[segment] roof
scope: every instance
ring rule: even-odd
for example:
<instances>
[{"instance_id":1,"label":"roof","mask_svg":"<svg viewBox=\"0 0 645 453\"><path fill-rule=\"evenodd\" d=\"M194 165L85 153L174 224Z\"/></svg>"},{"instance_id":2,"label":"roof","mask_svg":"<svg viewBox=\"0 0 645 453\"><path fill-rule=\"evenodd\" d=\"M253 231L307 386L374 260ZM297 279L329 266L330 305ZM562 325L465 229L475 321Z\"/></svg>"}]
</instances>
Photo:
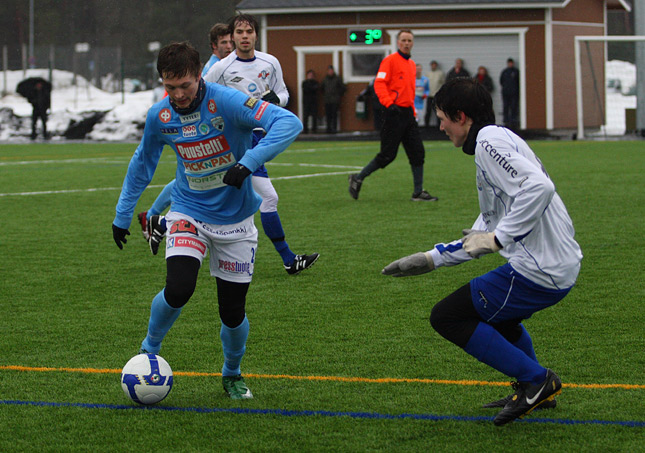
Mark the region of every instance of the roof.
<instances>
[{"instance_id":1,"label":"roof","mask_svg":"<svg viewBox=\"0 0 645 453\"><path fill-rule=\"evenodd\" d=\"M350 12L372 11L413 10L469 9L488 9L511 8L519 9L536 8L563 8L572 0L427 0L421 1L415 0L268 0L242 0L236 8L250 14L278 14L301 13ZM606 0L609 7L623 8L631 12L630 0Z\"/></svg>"}]
</instances>

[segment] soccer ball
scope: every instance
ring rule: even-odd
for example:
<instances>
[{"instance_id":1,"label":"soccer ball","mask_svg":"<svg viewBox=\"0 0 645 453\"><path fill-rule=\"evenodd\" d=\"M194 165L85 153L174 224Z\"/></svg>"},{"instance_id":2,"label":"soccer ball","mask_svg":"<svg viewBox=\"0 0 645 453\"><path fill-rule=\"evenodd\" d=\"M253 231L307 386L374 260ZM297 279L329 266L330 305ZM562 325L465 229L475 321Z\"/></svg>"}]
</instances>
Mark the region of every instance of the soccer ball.
<instances>
[{"instance_id":1,"label":"soccer ball","mask_svg":"<svg viewBox=\"0 0 645 453\"><path fill-rule=\"evenodd\" d=\"M133 401L137 403L147 405L154 404L164 399L169 393L173 384L173 373L168 363L160 356L153 354L140 354L133 357L127 362L122 371L121 378L121 385L126 395Z\"/></svg>"}]
</instances>

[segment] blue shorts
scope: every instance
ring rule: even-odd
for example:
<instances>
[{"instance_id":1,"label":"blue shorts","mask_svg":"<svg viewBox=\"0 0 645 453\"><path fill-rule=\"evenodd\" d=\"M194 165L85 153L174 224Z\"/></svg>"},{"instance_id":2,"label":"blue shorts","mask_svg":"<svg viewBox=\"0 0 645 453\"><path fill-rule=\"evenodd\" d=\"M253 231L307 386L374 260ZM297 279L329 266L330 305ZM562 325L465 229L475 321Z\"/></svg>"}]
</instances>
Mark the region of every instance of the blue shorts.
<instances>
[{"instance_id":1,"label":"blue shorts","mask_svg":"<svg viewBox=\"0 0 645 453\"><path fill-rule=\"evenodd\" d=\"M542 287L523 276L513 269L508 263L479 277L474 278L470 283L473 305L484 321L493 324L516 319L528 319L532 314L555 304L565 297L571 289L558 290Z\"/></svg>"},{"instance_id":2,"label":"blue shorts","mask_svg":"<svg viewBox=\"0 0 645 453\"><path fill-rule=\"evenodd\" d=\"M254 148L258 143L266 134L263 130L254 130L252 138L252 147ZM264 164L263 164L251 175L255 176L267 178L269 177Z\"/></svg>"}]
</instances>

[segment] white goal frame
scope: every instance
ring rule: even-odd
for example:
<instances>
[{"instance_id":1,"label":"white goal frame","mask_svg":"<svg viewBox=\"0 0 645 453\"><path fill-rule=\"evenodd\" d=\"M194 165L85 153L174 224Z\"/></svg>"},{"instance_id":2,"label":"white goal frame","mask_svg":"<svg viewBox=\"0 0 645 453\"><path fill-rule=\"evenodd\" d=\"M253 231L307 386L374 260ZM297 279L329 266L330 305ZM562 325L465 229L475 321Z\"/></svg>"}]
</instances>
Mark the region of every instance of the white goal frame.
<instances>
[{"instance_id":1,"label":"white goal frame","mask_svg":"<svg viewBox=\"0 0 645 453\"><path fill-rule=\"evenodd\" d=\"M634 42L645 41L645 36L633 35L626 36L575 36L575 42L574 46L575 56L575 72L576 94L577 118L577 139L584 139L584 120L582 80L581 61L581 44L584 42L619 42L617 41ZM605 60L607 59L606 52L605 53Z\"/></svg>"}]
</instances>

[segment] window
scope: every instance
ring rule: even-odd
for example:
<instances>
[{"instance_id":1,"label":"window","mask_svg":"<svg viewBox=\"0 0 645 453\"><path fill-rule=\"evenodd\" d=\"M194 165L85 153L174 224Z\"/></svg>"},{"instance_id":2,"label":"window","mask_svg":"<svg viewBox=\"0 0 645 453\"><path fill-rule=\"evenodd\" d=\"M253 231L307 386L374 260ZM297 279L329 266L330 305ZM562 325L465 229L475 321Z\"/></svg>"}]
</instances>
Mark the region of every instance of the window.
<instances>
[{"instance_id":1,"label":"window","mask_svg":"<svg viewBox=\"0 0 645 453\"><path fill-rule=\"evenodd\" d=\"M344 68L345 66L344 82L364 82L368 83L372 81L376 75L380 64L383 59L388 53L388 49L383 47L378 48L373 48L347 49L344 54L345 59Z\"/></svg>"}]
</instances>

